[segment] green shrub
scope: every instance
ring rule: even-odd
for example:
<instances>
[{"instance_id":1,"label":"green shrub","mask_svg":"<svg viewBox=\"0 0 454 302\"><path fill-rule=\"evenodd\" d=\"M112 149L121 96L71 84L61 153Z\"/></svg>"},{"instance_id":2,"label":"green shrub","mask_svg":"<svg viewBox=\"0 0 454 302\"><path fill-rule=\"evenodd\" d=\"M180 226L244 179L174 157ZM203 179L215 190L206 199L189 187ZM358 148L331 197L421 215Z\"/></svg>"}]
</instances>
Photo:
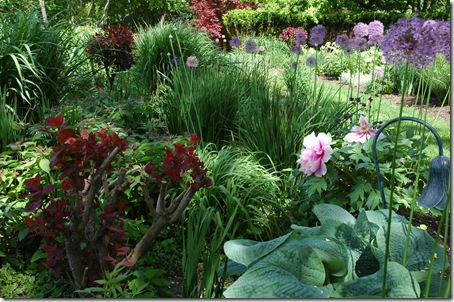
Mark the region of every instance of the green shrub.
<instances>
[{"instance_id":1,"label":"green shrub","mask_svg":"<svg viewBox=\"0 0 454 302\"><path fill-rule=\"evenodd\" d=\"M190 56L196 56L199 60L201 67L210 63L217 63L216 58L218 50L208 36L181 22L160 24L152 27L140 28L138 35L138 39L134 53L136 59L135 65L132 69L135 73L137 81L142 82L149 91L155 91L160 74L169 75L172 64L186 64L186 59Z\"/></svg>"}]
</instances>

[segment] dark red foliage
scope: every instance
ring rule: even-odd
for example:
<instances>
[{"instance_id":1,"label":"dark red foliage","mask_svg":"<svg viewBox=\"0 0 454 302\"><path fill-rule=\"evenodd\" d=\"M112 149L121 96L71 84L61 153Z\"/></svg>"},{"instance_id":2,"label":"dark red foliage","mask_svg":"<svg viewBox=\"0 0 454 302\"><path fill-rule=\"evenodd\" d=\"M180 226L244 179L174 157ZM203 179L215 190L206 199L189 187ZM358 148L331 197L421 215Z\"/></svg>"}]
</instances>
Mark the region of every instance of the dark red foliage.
<instances>
[{"instance_id":1,"label":"dark red foliage","mask_svg":"<svg viewBox=\"0 0 454 302\"><path fill-rule=\"evenodd\" d=\"M290 43L294 43L296 34L299 32L303 32L307 38L308 36L308 32L304 29L301 27L296 28L292 27L286 27L279 36L279 40Z\"/></svg>"},{"instance_id":2,"label":"dark red foliage","mask_svg":"<svg viewBox=\"0 0 454 302\"><path fill-rule=\"evenodd\" d=\"M87 53L97 55L100 61L108 68L111 66L116 66L121 71L129 69L134 62L132 52L134 45L133 33L125 26L121 26L109 25L102 33L94 35L89 42L89 48L87 49Z\"/></svg>"},{"instance_id":3,"label":"dark red foliage","mask_svg":"<svg viewBox=\"0 0 454 302\"><path fill-rule=\"evenodd\" d=\"M57 138L50 161L51 168L60 172L61 187L57 188L54 184L42 185L42 178L40 174L23 182L29 191L27 196L30 200L24 209L28 212L33 212L35 216L26 218L25 221L29 228L29 236L35 236L40 235L43 239L43 244L39 247L47 253L46 266L53 268L56 275L60 275L63 267L67 266L64 242L71 239L85 211L89 209L85 204L87 195L84 189L89 186L93 185L93 180L98 171L110 172L113 168L112 163L105 167L107 158L112 155L114 150L120 151L116 155L122 155L128 144L116 134L111 134L103 130L99 130L95 133L82 130L78 135L74 129L66 128L67 124L61 115L55 118L47 118L46 123L48 127L57 127L57 130L47 129L42 130L53 135ZM76 243L81 245L80 258L85 260L83 266L95 271L90 271L87 282L91 285L96 280L102 277L102 270L99 266L94 268L89 264L98 263L100 259L112 266L122 261L130 249L127 243L124 218L126 214L127 206L117 199L113 202L101 203L97 200L90 208L95 210L99 218L97 224L92 226L98 234L96 238L85 237L86 233L82 232ZM147 164L143 170L150 176L148 180L163 185L165 180L165 186L183 182L183 175L189 172L193 181L188 181L187 186L195 190L211 186L211 180L205 176L207 171L195 153L195 144L200 140L197 135L191 133L189 146L179 143L166 150L166 155L162 164L158 165ZM97 253L100 241L104 247L102 256ZM128 261L123 261L122 266L130 266L135 264ZM115 194L123 190L117 188ZM106 170L99 170L102 166Z\"/></svg>"},{"instance_id":4,"label":"dark red foliage","mask_svg":"<svg viewBox=\"0 0 454 302\"><path fill-rule=\"evenodd\" d=\"M201 30L208 33L213 39L222 37L223 32L225 35L225 27L222 21L222 16L231 10L249 8L256 9L257 7L253 1L227 0L191 0L190 5L197 17L193 21L194 25Z\"/></svg>"}]
</instances>

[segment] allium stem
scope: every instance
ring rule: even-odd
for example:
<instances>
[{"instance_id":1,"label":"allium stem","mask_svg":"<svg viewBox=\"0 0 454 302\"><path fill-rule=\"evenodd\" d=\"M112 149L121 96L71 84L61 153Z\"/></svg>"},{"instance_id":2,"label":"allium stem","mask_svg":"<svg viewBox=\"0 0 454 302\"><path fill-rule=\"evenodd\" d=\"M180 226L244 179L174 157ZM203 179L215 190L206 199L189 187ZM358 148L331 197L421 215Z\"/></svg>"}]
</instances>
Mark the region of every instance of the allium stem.
<instances>
[{"instance_id":1,"label":"allium stem","mask_svg":"<svg viewBox=\"0 0 454 302\"><path fill-rule=\"evenodd\" d=\"M396 168L396 161L399 138L399 136L401 125L401 119L397 123L397 133L396 138L394 144L394 148L392 161L391 180L390 178L391 189L388 210L388 224L386 238L386 244L385 255L384 268L382 288L382 298L386 298L387 267L389 256L389 247L391 231L391 223L393 210L393 198L395 186L395 180L394 176ZM409 67L408 60L405 64L404 80L403 86L405 91L407 84L407 79ZM402 94L400 106L399 117L400 119L402 116L405 97L406 95Z\"/></svg>"}]
</instances>

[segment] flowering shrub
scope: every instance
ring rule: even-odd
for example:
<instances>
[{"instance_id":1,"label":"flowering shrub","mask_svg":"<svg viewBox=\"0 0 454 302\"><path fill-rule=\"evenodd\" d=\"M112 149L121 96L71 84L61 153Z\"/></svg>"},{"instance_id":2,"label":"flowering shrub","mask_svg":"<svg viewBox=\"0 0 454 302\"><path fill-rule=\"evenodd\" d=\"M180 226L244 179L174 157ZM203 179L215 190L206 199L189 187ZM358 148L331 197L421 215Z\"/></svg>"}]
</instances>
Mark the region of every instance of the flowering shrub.
<instances>
[{"instance_id":1,"label":"flowering shrub","mask_svg":"<svg viewBox=\"0 0 454 302\"><path fill-rule=\"evenodd\" d=\"M303 172L305 176L301 186L301 191L303 195L301 205L301 211L306 211L312 204L322 203L328 200L332 203L348 208L353 212L363 207L372 210L378 208L381 203L380 193L378 187L376 173L371 150L372 142L371 138L377 132L363 115L359 120L359 125L353 125L348 133L342 135L347 129L329 134L319 133L318 136L323 138L325 149L329 143L330 155L324 154L322 148L307 148L306 144L309 145L306 140L313 142L316 134L312 134L305 138L305 147L298 162L301 166L296 174ZM401 134L397 151L398 164L394 176L398 183L396 187L400 187L395 191L396 209L401 204L407 207L411 204L411 193L419 187L412 182L416 177L416 168L417 161L415 154L419 141L419 136L413 136L413 132L408 129L408 134ZM377 144L377 151L379 155L381 173L388 182L391 177L391 165L394 149L394 142L381 135ZM384 190L389 196L389 189ZM420 183L425 182L422 176ZM383 185L387 189L387 182ZM322 155L326 160L322 161ZM311 154L309 150L313 150Z\"/></svg>"},{"instance_id":2,"label":"flowering shrub","mask_svg":"<svg viewBox=\"0 0 454 302\"><path fill-rule=\"evenodd\" d=\"M46 266L52 268L58 277L67 266L75 288L82 289L101 278L104 270L112 269L114 265L133 266L153 245L159 232L167 226L177 221L197 190L211 186L211 180L205 176L207 171L195 153L194 145L199 141L198 135L191 135L190 146L187 147L180 143L175 144L173 149L167 148L163 163L128 169L115 169L114 164L117 158L122 155L128 145L126 141L101 129L96 134L83 130L78 135L74 129L67 128L67 123L61 116L46 119L48 127L57 127L57 131L43 130L57 137L57 143L54 147L49 166L57 171L57 175L61 182L53 182L46 185L40 184L44 180L40 174L24 182L30 193L25 196L30 199L24 210L34 214L26 219L30 236L42 236L44 243L39 247L47 253ZM143 197L151 214L153 224L132 251L127 243L124 219L127 209L124 193L130 184L127 175L143 170L141 181ZM186 189L179 195L169 200L165 199L168 190L175 186L179 189L181 182L186 182ZM155 206L148 188L156 187L157 183L160 193ZM190 180L184 176L189 173Z\"/></svg>"},{"instance_id":3,"label":"flowering shrub","mask_svg":"<svg viewBox=\"0 0 454 302\"><path fill-rule=\"evenodd\" d=\"M304 28L300 27L296 28L292 27L286 27L279 36L279 40L286 42L290 44L294 44L295 41L299 45L304 45L308 36L308 33Z\"/></svg>"}]
</instances>

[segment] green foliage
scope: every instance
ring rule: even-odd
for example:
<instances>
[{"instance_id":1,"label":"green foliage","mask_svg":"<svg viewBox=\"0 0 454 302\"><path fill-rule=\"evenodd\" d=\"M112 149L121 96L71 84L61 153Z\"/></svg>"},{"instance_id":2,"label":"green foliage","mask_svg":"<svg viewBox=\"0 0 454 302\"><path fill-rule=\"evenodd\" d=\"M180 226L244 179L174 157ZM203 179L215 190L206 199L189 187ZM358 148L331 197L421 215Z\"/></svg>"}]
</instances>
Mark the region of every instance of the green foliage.
<instances>
[{"instance_id":1,"label":"green foliage","mask_svg":"<svg viewBox=\"0 0 454 302\"><path fill-rule=\"evenodd\" d=\"M21 259L31 257L40 244L40 240L36 238L28 238L27 226L24 221L26 215L24 212L26 201L21 195L27 190L24 184L25 180L34 176L39 173L53 177L42 169L46 169L44 163L45 158L49 155L50 150L44 147L42 141L38 143L39 139L35 141L19 142L9 145L0 155L0 222L3 226L0 230L0 252L1 250L0 260L13 264L17 267L21 265Z\"/></svg>"},{"instance_id":2,"label":"green foliage","mask_svg":"<svg viewBox=\"0 0 454 302\"><path fill-rule=\"evenodd\" d=\"M371 150L372 140L370 139L363 144L344 142L340 140L334 141L332 162L328 164L328 173L322 177L309 176L303 178L300 190L301 198L299 214L304 215L310 205L325 203L327 199L332 203L349 209L352 213L358 211L361 207L372 211L382 206L379 189L377 183L377 178ZM423 172L428 165L428 159L424 156L419 160L419 152L421 136L415 134L415 128L408 128L399 135L396 167L394 177L395 181L394 202L394 209L405 208L410 208L414 190L420 192L427 180L427 173L419 175L419 182L415 183L417 176L417 165ZM388 138L378 141L376 147L379 160L380 171L383 178L383 185L387 202L389 202L389 190L392 172L392 162L394 150L395 131L391 131ZM295 170L296 176L300 173Z\"/></svg>"},{"instance_id":3,"label":"green foliage","mask_svg":"<svg viewBox=\"0 0 454 302\"><path fill-rule=\"evenodd\" d=\"M429 278L448 268L445 251L438 245L436 249L437 256L432 270L428 270L434 244L434 239L426 232L417 228L408 229L408 221L403 217L393 213L392 218L387 216L387 210L373 211L361 211L356 219L345 210L338 206L327 204L314 206L314 211L322 225L310 228L293 225L294 232L266 242L257 242L241 239L228 241L224 246L224 250L231 261L229 266L234 267L242 266L244 273L223 293L226 298L325 298L329 297L346 298L374 297L391 298L420 298L423 283ZM386 234L388 230L388 219L392 219L389 244L390 250L389 259L384 259L386 247ZM407 232L411 232L409 244L411 256L402 264ZM436 290L429 291L431 297L438 296L438 285L442 288L448 286L447 281L437 278ZM385 261L389 261L386 267L386 291L382 297L382 284L384 279Z\"/></svg>"},{"instance_id":4,"label":"green foliage","mask_svg":"<svg viewBox=\"0 0 454 302\"><path fill-rule=\"evenodd\" d=\"M239 224L236 214L239 206L238 204L231 216L227 219L221 218L223 214L221 210L206 205L205 203L209 199L203 199L196 206L186 213L187 219L187 230L183 237L183 278L182 295L186 298L222 298L222 285L223 281L222 276L218 276L217 268L219 267L222 260L222 247L227 238L233 238ZM200 274L200 264L202 264L202 271Z\"/></svg>"},{"instance_id":5,"label":"green foliage","mask_svg":"<svg viewBox=\"0 0 454 302\"><path fill-rule=\"evenodd\" d=\"M219 68L213 67L191 68L184 66L172 68L166 87L160 86L164 99L162 103L168 129L171 134L181 134L186 132L197 133L201 138L203 142L211 142L217 145L222 145L232 139L232 134L235 129L235 122L240 103L244 101L248 87L247 79L241 80L246 76L238 70L233 68Z\"/></svg>"},{"instance_id":6,"label":"green foliage","mask_svg":"<svg viewBox=\"0 0 454 302\"><path fill-rule=\"evenodd\" d=\"M322 129L327 132L334 131L336 126L335 117L339 117L348 112L354 113L352 104L345 102L334 102L330 91L325 90L323 85L316 86L317 91L313 93L314 85L313 78L314 74L307 66L299 67L295 70L286 65L281 78L284 80L283 86L276 82L270 84L269 74L263 65L253 63L248 66L251 76L250 99L242 103L239 113L239 142L250 150L263 152L261 163L267 166L276 164L276 169L295 168L297 158L295 154L302 144L304 137L314 131L318 131Z\"/></svg>"},{"instance_id":7,"label":"green foliage","mask_svg":"<svg viewBox=\"0 0 454 302\"><path fill-rule=\"evenodd\" d=\"M181 22L167 23L141 28L138 33L138 39L134 53L137 58L133 70L135 73L137 81L143 82L144 86L152 92L156 89L160 74L169 75L172 64L185 64L188 57L193 56L197 57L201 66L207 65L208 62L217 62L218 57L215 57L218 51L208 36Z\"/></svg>"},{"instance_id":8,"label":"green foliage","mask_svg":"<svg viewBox=\"0 0 454 302\"><path fill-rule=\"evenodd\" d=\"M254 238L268 238L283 228L288 222L283 212L282 205L278 202L280 198L280 193L279 189L280 179L272 170L264 168L257 160L255 154L247 151L243 151L230 147L223 147L220 151L215 150L213 145L208 145L199 152L199 156L209 171L209 176L212 180L212 187L208 190L199 192L193 199L200 200L219 211L225 226L231 216L236 216L235 223L236 234Z\"/></svg>"},{"instance_id":9,"label":"green foliage","mask_svg":"<svg viewBox=\"0 0 454 302\"><path fill-rule=\"evenodd\" d=\"M16 15L7 15L1 19L0 30L0 38L2 42L0 48L0 88L6 96L7 104L12 106L15 101L18 118L30 120L43 117L44 110L50 106L56 104L59 99L71 87L69 79L82 62L86 59L76 51L71 52L72 48L72 30L68 22L55 23L52 19L48 27L35 13L27 14L19 11Z\"/></svg>"},{"instance_id":10,"label":"green foliage","mask_svg":"<svg viewBox=\"0 0 454 302\"><path fill-rule=\"evenodd\" d=\"M370 74L374 68L384 66L384 60L381 52L382 51L374 47L369 48L363 51L355 51L349 54L346 53L334 43L328 42L323 46L321 48L320 69L320 73L325 75L339 78L342 73L347 72L351 74L359 72L363 74Z\"/></svg>"},{"instance_id":11,"label":"green foliage","mask_svg":"<svg viewBox=\"0 0 454 302\"><path fill-rule=\"evenodd\" d=\"M162 277L163 271L150 268L139 269L132 271L125 271L125 268L118 263L111 272L105 272L104 278L94 282L101 286L97 287L89 287L82 290L76 290L76 293L81 294L82 297L109 298L157 298L154 285L168 285L168 281Z\"/></svg>"},{"instance_id":12,"label":"green foliage","mask_svg":"<svg viewBox=\"0 0 454 302\"><path fill-rule=\"evenodd\" d=\"M9 263L4 263L0 268L0 297L11 299L18 298L37 298L57 298L62 297L69 298L73 297L73 294L70 285L61 279L53 279L52 274L49 270L43 269L35 265L28 265L23 262L19 268L11 266Z\"/></svg>"}]
</instances>

